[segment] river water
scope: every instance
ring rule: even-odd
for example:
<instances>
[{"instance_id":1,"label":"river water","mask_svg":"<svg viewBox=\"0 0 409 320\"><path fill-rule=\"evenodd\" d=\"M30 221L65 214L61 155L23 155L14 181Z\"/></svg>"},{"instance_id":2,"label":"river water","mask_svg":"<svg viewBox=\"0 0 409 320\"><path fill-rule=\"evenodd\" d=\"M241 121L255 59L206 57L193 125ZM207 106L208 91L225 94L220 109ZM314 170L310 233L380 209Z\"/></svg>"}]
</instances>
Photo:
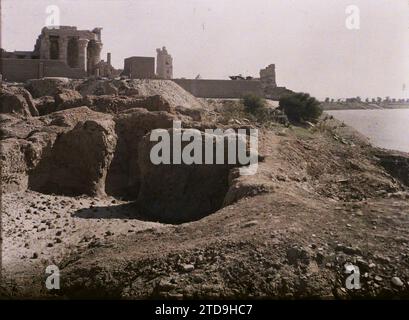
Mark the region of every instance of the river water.
<instances>
[{"instance_id":1,"label":"river water","mask_svg":"<svg viewBox=\"0 0 409 320\"><path fill-rule=\"evenodd\" d=\"M337 119L342 121L346 124L351 126L369 138L373 145L383 148L409 152L409 109L392 109L386 110L384 109L378 110L342 110L326 111L327 113L332 115Z\"/></svg>"}]
</instances>

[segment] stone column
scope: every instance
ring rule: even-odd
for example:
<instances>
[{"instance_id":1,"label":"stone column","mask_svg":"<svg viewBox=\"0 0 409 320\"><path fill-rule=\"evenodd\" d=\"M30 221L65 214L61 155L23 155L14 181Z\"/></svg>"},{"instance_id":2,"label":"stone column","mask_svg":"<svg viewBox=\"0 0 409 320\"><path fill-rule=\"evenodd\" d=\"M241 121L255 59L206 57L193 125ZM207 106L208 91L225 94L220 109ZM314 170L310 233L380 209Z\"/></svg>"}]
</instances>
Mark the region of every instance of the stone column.
<instances>
[{"instance_id":1,"label":"stone column","mask_svg":"<svg viewBox=\"0 0 409 320\"><path fill-rule=\"evenodd\" d=\"M101 61L101 53L103 46L104 45L100 42L96 42L95 48L94 63L97 64Z\"/></svg>"},{"instance_id":2,"label":"stone column","mask_svg":"<svg viewBox=\"0 0 409 320\"><path fill-rule=\"evenodd\" d=\"M97 42L91 41L89 44L90 48L91 47L89 59L88 64L88 72L91 76L91 74L96 75L96 66L101 60L102 43L101 42Z\"/></svg>"},{"instance_id":3,"label":"stone column","mask_svg":"<svg viewBox=\"0 0 409 320\"><path fill-rule=\"evenodd\" d=\"M68 39L65 37L60 37L59 40L59 60L65 62L63 63L67 63L67 55Z\"/></svg>"},{"instance_id":4,"label":"stone column","mask_svg":"<svg viewBox=\"0 0 409 320\"><path fill-rule=\"evenodd\" d=\"M87 49L89 41L88 39L79 39L78 42L79 53L78 60L78 67L85 71L87 71Z\"/></svg>"},{"instance_id":5,"label":"stone column","mask_svg":"<svg viewBox=\"0 0 409 320\"><path fill-rule=\"evenodd\" d=\"M50 58L50 41L48 36L43 36L41 40L40 55L40 59L44 59L49 60Z\"/></svg>"}]
</instances>

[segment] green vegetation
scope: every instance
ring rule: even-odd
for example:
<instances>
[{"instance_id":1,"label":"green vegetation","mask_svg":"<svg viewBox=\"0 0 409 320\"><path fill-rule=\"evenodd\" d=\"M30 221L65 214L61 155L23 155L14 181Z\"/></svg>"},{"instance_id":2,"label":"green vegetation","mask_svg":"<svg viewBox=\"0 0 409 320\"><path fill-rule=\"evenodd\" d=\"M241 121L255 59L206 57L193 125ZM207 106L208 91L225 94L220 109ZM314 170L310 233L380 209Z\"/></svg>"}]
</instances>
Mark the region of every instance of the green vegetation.
<instances>
[{"instance_id":1,"label":"green vegetation","mask_svg":"<svg viewBox=\"0 0 409 320\"><path fill-rule=\"evenodd\" d=\"M288 95L281 98L279 106L284 112L287 116L290 121L296 122L300 122L307 121L316 122L323 112L321 107L320 102L313 97L306 93L296 93Z\"/></svg>"},{"instance_id":2,"label":"green vegetation","mask_svg":"<svg viewBox=\"0 0 409 320\"><path fill-rule=\"evenodd\" d=\"M251 114L255 114L262 109L266 107L266 103L265 99L255 94L249 93L250 94L245 94L241 100L241 103L244 105L245 111Z\"/></svg>"},{"instance_id":3,"label":"green vegetation","mask_svg":"<svg viewBox=\"0 0 409 320\"><path fill-rule=\"evenodd\" d=\"M218 121L226 124L232 122L245 124L249 124L249 123L264 127L274 127L280 124L288 126L288 119L282 110L275 109L269 106L268 102L264 98L254 94L245 94L239 101L235 100L227 100L223 101L222 105L217 106L217 110L221 116Z\"/></svg>"}]
</instances>

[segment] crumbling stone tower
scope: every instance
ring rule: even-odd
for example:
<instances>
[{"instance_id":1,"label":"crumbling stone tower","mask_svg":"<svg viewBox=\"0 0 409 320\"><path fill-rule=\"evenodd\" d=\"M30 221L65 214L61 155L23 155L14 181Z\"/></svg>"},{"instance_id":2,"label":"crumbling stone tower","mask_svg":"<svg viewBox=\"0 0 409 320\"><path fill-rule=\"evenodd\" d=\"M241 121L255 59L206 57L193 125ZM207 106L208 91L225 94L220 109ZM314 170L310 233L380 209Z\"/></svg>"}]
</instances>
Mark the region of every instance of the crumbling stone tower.
<instances>
[{"instance_id":1,"label":"crumbling stone tower","mask_svg":"<svg viewBox=\"0 0 409 320\"><path fill-rule=\"evenodd\" d=\"M161 48L163 49L157 49L157 62L156 73L159 78L164 79L172 79L173 77L173 59L171 55L167 52L166 47Z\"/></svg>"},{"instance_id":2,"label":"crumbling stone tower","mask_svg":"<svg viewBox=\"0 0 409 320\"><path fill-rule=\"evenodd\" d=\"M265 68L260 70L260 77L261 85L264 90L268 88L273 88L277 87L276 81L276 77L275 64L271 64Z\"/></svg>"}]
</instances>

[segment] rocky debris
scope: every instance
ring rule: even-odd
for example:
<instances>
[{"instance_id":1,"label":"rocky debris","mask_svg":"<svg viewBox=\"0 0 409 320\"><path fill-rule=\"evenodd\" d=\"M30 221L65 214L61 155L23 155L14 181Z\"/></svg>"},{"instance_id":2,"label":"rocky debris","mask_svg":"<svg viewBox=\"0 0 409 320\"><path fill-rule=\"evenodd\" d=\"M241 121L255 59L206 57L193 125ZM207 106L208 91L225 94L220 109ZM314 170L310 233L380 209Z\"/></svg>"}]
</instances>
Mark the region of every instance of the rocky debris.
<instances>
[{"instance_id":1,"label":"rocky debris","mask_svg":"<svg viewBox=\"0 0 409 320\"><path fill-rule=\"evenodd\" d=\"M150 111L164 111L172 113L174 112L174 110L165 99L158 95L146 97L111 96L109 95L92 96L90 95L85 97L82 101L82 105L87 106L96 111L100 112L116 114L120 113L129 109L138 108L142 108L146 109Z\"/></svg>"},{"instance_id":2,"label":"rocky debris","mask_svg":"<svg viewBox=\"0 0 409 320\"><path fill-rule=\"evenodd\" d=\"M404 284L400 278L398 277L393 277L391 280L392 284L397 287L403 287L404 285Z\"/></svg>"},{"instance_id":3,"label":"rocky debris","mask_svg":"<svg viewBox=\"0 0 409 320\"><path fill-rule=\"evenodd\" d=\"M1 170L2 168L1 180L2 192L15 192L27 189L28 183L28 177L27 172L28 168L24 154L20 149L27 147L27 143L21 143L16 139L12 138L12 139L1 140Z\"/></svg>"},{"instance_id":4,"label":"rocky debris","mask_svg":"<svg viewBox=\"0 0 409 320\"><path fill-rule=\"evenodd\" d=\"M172 107L171 106L169 102L165 100L162 96L158 95L154 95L148 97L144 99L142 103L145 104L145 108L150 111L163 111L170 112L170 113L174 112L174 108Z\"/></svg>"},{"instance_id":5,"label":"rocky debris","mask_svg":"<svg viewBox=\"0 0 409 320\"><path fill-rule=\"evenodd\" d=\"M35 106L33 99L31 95L28 91L21 87L10 87L1 85L0 94L0 113L4 113L15 114L27 117L34 116L38 116L38 111Z\"/></svg>"},{"instance_id":6,"label":"rocky debris","mask_svg":"<svg viewBox=\"0 0 409 320\"><path fill-rule=\"evenodd\" d=\"M21 119L21 118L8 115L0 115L1 134L2 138L0 142L1 154L0 160L2 169L1 180L2 192L13 192L27 189L28 183L28 172L35 164L37 159L41 158L41 151L50 139L53 139L52 135L38 132L45 125L42 121L36 118Z\"/></svg>"},{"instance_id":7,"label":"rocky debris","mask_svg":"<svg viewBox=\"0 0 409 320\"><path fill-rule=\"evenodd\" d=\"M256 220L251 220L253 221L249 221L243 224L242 227L245 228L249 228L255 226L256 226L260 223Z\"/></svg>"},{"instance_id":8,"label":"rocky debris","mask_svg":"<svg viewBox=\"0 0 409 320\"><path fill-rule=\"evenodd\" d=\"M108 80L104 80L94 79L91 78L84 81L76 86L75 89L80 92L80 94L84 96L89 95L118 95L118 89L115 85L113 81Z\"/></svg>"},{"instance_id":9,"label":"rocky debris","mask_svg":"<svg viewBox=\"0 0 409 320\"><path fill-rule=\"evenodd\" d=\"M164 279L160 279L158 283L156 288L158 291L159 292L167 292L171 290L176 288L177 287L174 283L173 285L169 280Z\"/></svg>"},{"instance_id":10,"label":"rocky debris","mask_svg":"<svg viewBox=\"0 0 409 320\"><path fill-rule=\"evenodd\" d=\"M144 135L157 128L170 128L178 117L164 111L150 112L143 108L130 109L114 118L109 115L92 111L86 107L81 107L61 111L27 121L8 115L1 115L0 120L2 127L2 138L1 142L3 155L2 160L3 172L2 179L3 191L10 192L29 188L48 193L55 188L59 193L72 195L83 192L87 194L105 194L105 179L108 193L120 196L129 196L136 199L138 193L140 180L138 164L136 160L138 152L137 145ZM116 147L116 135L119 140ZM75 184L83 185L77 188ZM89 170L84 168L90 166Z\"/></svg>"},{"instance_id":11,"label":"rocky debris","mask_svg":"<svg viewBox=\"0 0 409 320\"><path fill-rule=\"evenodd\" d=\"M346 254L353 255L357 255L361 254L361 250L359 248L355 248L347 246L340 244L338 244L335 249L337 250L335 251L341 251L345 253Z\"/></svg>"},{"instance_id":12,"label":"rocky debris","mask_svg":"<svg viewBox=\"0 0 409 320\"><path fill-rule=\"evenodd\" d=\"M78 108L65 111L57 112L38 118L30 118L26 120L3 115L1 119L1 124L4 128L2 131L2 139L0 142L2 153L1 161L2 171L1 180L3 192L13 192L26 190L30 185L35 188L38 184L40 170L36 167L51 157L53 149L53 145L57 137L61 134L72 129L79 121L86 119L96 119L102 116L86 108ZM44 168L45 175L51 175L49 168Z\"/></svg>"},{"instance_id":13,"label":"rocky debris","mask_svg":"<svg viewBox=\"0 0 409 320\"><path fill-rule=\"evenodd\" d=\"M46 115L56 111L56 107L54 97L50 96L43 96L34 100L35 102L35 104L40 116Z\"/></svg>"},{"instance_id":14,"label":"rocky debris","mask_svg":"<svg viewBox=\"0 0 409 320\"><path fill-rule=\"evenodd\" d=\"M29 80L26 85L26 89L32 94L34 98L38 98L44 96L54 96L57 92L63 88L70 88L70 81L68 78L50 77L45 78Z\"/></svg>"},{"instance_id":15,"label":"rocky debris","mask_svg":"<svg viewBox=\"0 0 409 320\"><path fill-rule=\"evenodd\" d=\"M168 80L109 80L95 79L91 78L86 80L71 80L64 78L44 78L42 79L34 79L27 82L26 88L33 95L40 110L39 114L44 115L55 111L82 106L87 106L94 110L101 112L116 113L133 108L145 108L151 111L161 111L174 112L176 107L179 113L190 117L197 121L201 120L201 111L207 108L206 102L200 100L196 98L172 81ZM38 114L29 102L30 111L33 116ZM22 88L12 87L8 87L12 90L22 90L27 91ZM8 113L14 110L4 109L2 113ZM50 97L54 97L54 106ZM20 112L18 109L13 111Z\"/></svg>"},{"instance_id":16,"label":"rocky debris","mask_svg":"<svg viewBox=\"0 0 409 320\"><path fill-rule=\"evenodd\" d=\"M204 111L202 109L198 109L188 108L181 106L176 106L175 109L176 112L180 114L188 116L194 121L200 121L202 120L202 116Z\"/></svg>"},{"instance_id":17,"label":"rocky debris","mask_svg":"<svg viewBox=\"0 0 409 320\"><path fill-rule=\"evenodd\" d=\"M308 252L304 248L296 246L292 247L291 247L287 250L286 255L288 262L292 265L296 265L300 263L304 264L308 264L310 260L310 256Z\"/></svg>"},{"instance_id":18,"label":"rocky debris","mask_svg":"<svg viewBox=\"0 0 409 320\"><path fill-rule=\"evenodd\" d=\"M181 268L184 272L190 272L194 270L195 268L195 266L191 264L183 264L182 263Z\"/></svg>"},{"instance_id":19,"label":"rocky debris","mask_svg":"<svg viewBox=\"0 0 409 320\"><path fill-rule=\"evenodd\" d=\"M77 91L69 89L61 89L57 91L57 92L54 96L56 111L62 110L70 108L80 107L84 105L83 102L83 98L81 94Z\"/></svg>"},{"instance_id":20,"label":"rocky debris","mask_svg":"<svg viewBox=\"0 0 409 320\"><path fill-rule=\"evenodd\" d=\"M30 178L30 185L32 189L46 193L50 193L70 195L74 196L84 194L96 196L101 196L105 195L105 181L108 169L112 160L116 145L115 123L109 116L93 120L86 120L77 124L72 130L62 133L56 140L48 157L44 157L36 167Z\"/></svg>"}]
</instances>

